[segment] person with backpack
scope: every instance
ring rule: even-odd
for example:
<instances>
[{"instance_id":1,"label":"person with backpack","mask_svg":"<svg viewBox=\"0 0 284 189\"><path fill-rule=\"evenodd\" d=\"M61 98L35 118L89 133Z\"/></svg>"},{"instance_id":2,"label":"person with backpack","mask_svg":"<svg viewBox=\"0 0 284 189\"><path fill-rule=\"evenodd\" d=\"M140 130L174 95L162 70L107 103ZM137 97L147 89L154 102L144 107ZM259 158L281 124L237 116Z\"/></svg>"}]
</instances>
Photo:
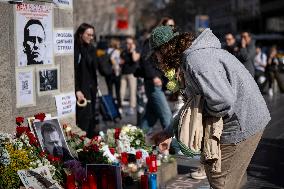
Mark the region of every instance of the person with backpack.
<instances>
[{"instance_id":1,"label":"person with backpack","mask_svg":"<svg viewBox=\"0 0 284 189\"><path fill-rule=\"evenodd\" d=\"M262 50L260 46L256 46L256 55L254 59L255 73L255 79L259 87L261 92L263 93L263 89L266 82L265 71L265 70L267 63L267 57L266 55Z\"/></svg>"},{"instance_id":2,"label":"person with backpack","mask_svg":"<svg viewBox=\"0 0 284 189\"><path fill-rule=\"evenodd\" d=\"M267 63L268 63L267 67L267 71L269 83L269 88L268 92L269 96L273 96L273 88L275 81L276 81L281 93L284 93L284 84L280 75L279 69L279 65L280 63L278 58L277 57L277 48L276 46L272 46L270 49Z\"/></svg>"},{"instance_id":3,"label":"person with backpack","mask_svg":"<svg viewBox=\"0 0 284 189\"><path fill-rule=\"evenodd\" d=\"M120 89L121 83L120 85L121 79L121 72L120 61L121 63L120 54L121 54L120 47L120 41L117 39L111 39L110 44L110 48L108 48L106 53L107 53L108 61L103 63L105 64L109 64L111 67L111 71L110 75L106 75L105 77L104 75L108 90L108 94L112 96L113 98L113 84L115 87L115 91L117 103L118 107L121 108L121 102Z\"/></svg>"},{"instance_id":4,"label":"person with backpack","mask_svg":"<svg viewBox=\"0 0 284 189\"><path fill-rule=\"evenodd\" d=\"M74 49L74 57L75 79L75 91L77 100L76 113L76 124L83 130L87 133L87 138L92 138L95 133L95 110L97 87L97 77L96 73L97 67L97 61L96 50L93 44L95 34L95 30L93 26L86 23L82 23L78 28L75 34Z\"/></svg>"}]
</instances>

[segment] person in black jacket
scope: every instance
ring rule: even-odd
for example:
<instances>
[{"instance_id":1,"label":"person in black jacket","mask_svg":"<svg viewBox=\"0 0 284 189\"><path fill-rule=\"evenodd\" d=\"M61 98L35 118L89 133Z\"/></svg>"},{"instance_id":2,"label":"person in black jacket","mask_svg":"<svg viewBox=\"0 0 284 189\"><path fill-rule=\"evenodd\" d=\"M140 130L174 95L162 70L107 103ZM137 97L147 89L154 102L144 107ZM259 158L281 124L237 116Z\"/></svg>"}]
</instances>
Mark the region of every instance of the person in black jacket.
<instances>
[{"instance_id":1,"label":"person in black jacket","mask_svg":"<svg viewBox=\"0 0 284 189\"><path fill-rule=\"evenodd\" d=\"M254 78L255 72L254 63L254 59L256 55L255 41L252 38L251 34L248 32L242 32L241 37L241 43L239 53L239 58L237 57L241 62L247 69Z\"/></svg>"},{"instance_id":2,"label":"person in black jacket","mask_svg":"<svg viewBox=\"0 0 284 189\"><path fill-rule=\"evenodd\" d=\"M95 116L95 107L97 87L97 78L96 71L97 63L96 50L92 43L94 38L95 33L94 27L88 24L84 23L80 25L75 34L74 55L75 79L75 88L77 101L80 103L87 100L89 102L85 107L81 107L77 105L76 110L76 121L78 126L83 130L87 132L87 137L91 138L94 134Z\"/></svg>"},{"instance_id":3,"label":"person in black jacket","mask_svg":"<svg viewBox=\"0 0 284 189\"><path fill-rule=\"evenodd\" d=\"M149 39L146 39L143 46L140 66L142 77L143 75L144 81L145 89L148 100L145 113L142 119L140 127L144 130L147 130L153 127L158 120L160 120L162 127L166 128L171 124L172 114L166 98L164 93L162 89L162 80L163 74L156 66L156 61L153 56L149 56L150 50Z\"/></svg>"}]
</instances>

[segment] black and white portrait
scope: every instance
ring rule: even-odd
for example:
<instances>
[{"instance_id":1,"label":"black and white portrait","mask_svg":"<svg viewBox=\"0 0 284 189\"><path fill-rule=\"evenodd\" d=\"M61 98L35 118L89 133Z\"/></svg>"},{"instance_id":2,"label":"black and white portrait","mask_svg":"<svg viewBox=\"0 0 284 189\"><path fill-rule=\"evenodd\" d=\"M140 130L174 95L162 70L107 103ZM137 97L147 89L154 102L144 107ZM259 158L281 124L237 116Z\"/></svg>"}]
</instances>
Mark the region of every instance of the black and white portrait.
<instances>
[{"instance_id":1,"label":"black and white portrait","mask_svg":"<svg viewBox=\"0 0 284 189\"><path fill-rule=\"evenodd\" d=\"M46 120L42 122L38 121L34 121L34 126L35 132L41 147L45 152L52 155L56 157L61 157L64 161L67 160L72 159L72 157L69 149L65 140L63 132L59 123L58 119L52 119L50 120Z\"/></svg>"},{"instance_id":2,"label":"black and white portrait","mask_svg":"<svg viewBox=\"0 0 284 189\"><path fill-rule=\"evenodd\" d=\"M48 5L41 6L33 4L27 4L23 3L22 6L16 4L16 30L17 52L18 66L27 66L45 64L53 64L53 30L52 7Z\"/></svg>"},{"instance_id":3,"label":"black and white portrait","mask_svg":"<svg viewBox=\"0 0 284 189\"><path fill-rule=\"evenodd\" d=\"M58 69L56 68L52 69L47 69L39 70L38 75L39 73L39 91L42 92L47 91L58 90Z\"/></svg>"}]
</instances>

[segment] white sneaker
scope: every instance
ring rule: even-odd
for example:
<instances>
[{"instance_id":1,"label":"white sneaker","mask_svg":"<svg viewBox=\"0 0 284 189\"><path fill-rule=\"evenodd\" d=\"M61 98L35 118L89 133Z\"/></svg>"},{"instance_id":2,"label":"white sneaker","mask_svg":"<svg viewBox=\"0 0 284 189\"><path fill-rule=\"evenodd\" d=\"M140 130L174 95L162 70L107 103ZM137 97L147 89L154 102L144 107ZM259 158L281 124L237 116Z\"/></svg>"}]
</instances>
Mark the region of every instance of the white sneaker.
<instances>
[{"instance_id":1,"label":"white sneaker","mask_svg":"<svg viewBox=\"0 0 284 189\"><path fill-rule=\"evenodd\" d=\"M206 179L207 178L204 167L202 164L198 169L197 171L191 173L191 177L194 179L203 180L201 179Z\"/></svg>"},{"instance_id":2,"label":"white sneaker","mask_svg":"<svg viewBox=\"0 0 284 189\"><path fill-rule=\"evenodd\" d=\"M273 89L271 88L269 88L268 92L269 96L271 96L272 98L273 94Z\"/></svg>"}]
</instances>

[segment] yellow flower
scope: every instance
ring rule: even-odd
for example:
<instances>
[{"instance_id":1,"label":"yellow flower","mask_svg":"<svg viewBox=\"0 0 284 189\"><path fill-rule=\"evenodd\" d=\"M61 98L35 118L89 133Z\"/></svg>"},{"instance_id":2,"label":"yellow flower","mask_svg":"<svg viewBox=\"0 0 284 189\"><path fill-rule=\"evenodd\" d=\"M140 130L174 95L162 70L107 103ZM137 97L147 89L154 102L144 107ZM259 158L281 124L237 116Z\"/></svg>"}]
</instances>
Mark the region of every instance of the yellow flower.
<instances>
[{"instance_id":1,"label":"yellow flower","mask_svg":"<svg viewBox=\"0 0 284 189\"><path fill-rule=\"evenodd\" d=\"M17 174L17 170L27 169L30 167L30 163L36 159L34 158L29 157L29 150L31 149L23 149L19 150L16 148L11 144L6 144L5 147L9 153L11 162L8 166L0 166L0 188L3 188L4 185L6 189L19 188L20 183L20 179Z\"/></svg>"},{"instance_id":2,"label":"yellow flower","mask_svg":"<svg viewBox=\"0 0 284 189\"><path fill-rule=\"evenodd\" d=\"M170 80L167 84L166 86L168 90L169 90L174 93L178 91L179 89L179 85L177 81L175 80Z\"/></svg>"},{"instance_id":3,"label":"yellow flower","mask_svg":"<svg viewBox=\"0 0 284 189\"><path fill-rule=\"evenodd\" d=\"M175 78L175 69L169 69L171 70L167 70L165 74L166 77L170 80L176 79Z\"/></svg>"}]
</instances>

